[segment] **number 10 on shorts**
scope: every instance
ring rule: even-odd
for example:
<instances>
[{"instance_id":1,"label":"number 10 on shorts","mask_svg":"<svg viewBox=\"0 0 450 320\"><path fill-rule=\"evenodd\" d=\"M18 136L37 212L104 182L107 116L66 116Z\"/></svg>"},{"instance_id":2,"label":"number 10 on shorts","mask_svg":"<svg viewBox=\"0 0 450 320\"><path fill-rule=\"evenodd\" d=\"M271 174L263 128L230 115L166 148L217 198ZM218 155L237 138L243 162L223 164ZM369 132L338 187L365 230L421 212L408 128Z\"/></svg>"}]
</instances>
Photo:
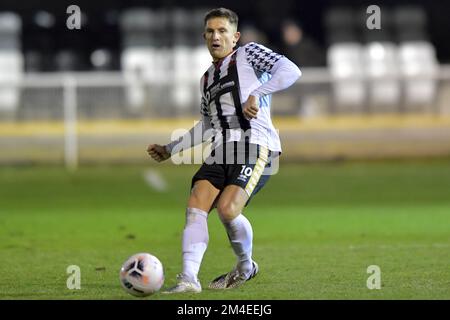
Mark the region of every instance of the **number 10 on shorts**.
<instances>
[{"instance_id":1,"label":"number 10 on shorts","mask_svg":"<svg viewBox=\"0 0 450 320\"><path fill-rule=\"evenodd\" d=\"M240 174L244 174L245 176L250 177L252 174L253 169L250 167L246 167L246 165L242 165L242 168Z\"/></svg>"}]
</instances>

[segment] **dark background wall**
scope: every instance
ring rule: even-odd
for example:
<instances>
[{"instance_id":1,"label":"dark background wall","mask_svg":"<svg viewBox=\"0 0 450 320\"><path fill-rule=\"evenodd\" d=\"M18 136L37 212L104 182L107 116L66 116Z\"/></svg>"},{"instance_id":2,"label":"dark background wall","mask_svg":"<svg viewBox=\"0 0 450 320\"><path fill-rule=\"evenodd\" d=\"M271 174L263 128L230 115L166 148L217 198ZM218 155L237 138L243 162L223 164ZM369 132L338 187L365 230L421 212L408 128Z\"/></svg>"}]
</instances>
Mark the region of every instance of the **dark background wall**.
<instances>
[{"instance_id":1,"label":"dark background wall","mask_svg":"<svg viewBox=\"0 0 450 320\"><path fill-rule=\"evenodd\" d=\"M88 54L96 47L106 47L116 51L120 51L120 34L117 24L117 17L124 9L138 6L156 9L180 7L186 8L211 7L225 6L234 10L239 14L241 23L249 23L263 30L271 44L275 47L280 43L280 25L285 18L293 18L300 22L305 32L324 48L327 46L323 23L323 17L326 10L334 6L346 6L363 8L374 3L382 8L382 24L383 22L383 9L388 9L404 5L418 5L424 8L428 18L427 29L430 41L435 45L438 59L441 63L450 63L450 43L449 39L450 23L449 15L450 11L450 2L436 1L402 0L367 1L345 0L312 0L305 1L283 0L262 0L254 1L232 0L221 1L201 0L106 0L80 0L72 1L64 0L46 1L30 0L26 1L8 0L1 0L0 5L0 11L12 11L18 13L22 18L23 23L22 42L22 49L26 51L36 46L36 31L32 18L36 11L45 10L55 15L55 26L52 30L52 41L43 45L48 46L48 50L58 50L65 47L75 48ZM71 4L78 5L87 18L87 25L80 30L70 31L64 26L67 18L66 9Z\"/></svg>"}]
</instances>

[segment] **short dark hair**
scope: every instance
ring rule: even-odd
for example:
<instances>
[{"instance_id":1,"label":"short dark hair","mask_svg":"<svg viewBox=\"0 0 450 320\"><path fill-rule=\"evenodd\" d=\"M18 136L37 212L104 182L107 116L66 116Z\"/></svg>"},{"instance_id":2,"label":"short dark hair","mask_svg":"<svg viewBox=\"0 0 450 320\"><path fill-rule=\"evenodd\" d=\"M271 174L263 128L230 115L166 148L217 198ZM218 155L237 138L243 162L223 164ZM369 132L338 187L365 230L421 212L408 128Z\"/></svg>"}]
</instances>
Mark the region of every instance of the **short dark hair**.
<instances>
[{"instance_id":1,"label":"short dark hair","mask_svg":"<svg viewBox=\"0 0 450 320\"><path fill-rule=\"evenodd\" d=\"M227 18L230 23L230 24L234 24L237 29L238 23L238 18L237 14L233 11L229 9L220 7L222 8L219 8L213 9L206 13L205 17L204 18L204 25L206 25L208 20L212 18L220 17Z\"/></svg>"}]
</instances>

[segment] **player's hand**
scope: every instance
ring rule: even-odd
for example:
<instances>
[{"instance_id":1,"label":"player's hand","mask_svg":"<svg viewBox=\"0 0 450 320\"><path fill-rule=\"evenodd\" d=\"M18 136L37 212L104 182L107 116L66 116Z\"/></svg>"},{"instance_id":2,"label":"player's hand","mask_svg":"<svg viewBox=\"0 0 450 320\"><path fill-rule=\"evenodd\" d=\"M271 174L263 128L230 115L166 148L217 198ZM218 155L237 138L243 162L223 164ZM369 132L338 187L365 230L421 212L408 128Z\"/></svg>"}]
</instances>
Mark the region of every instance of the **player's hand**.
<instances>
[{"instance_id":1,"label":"player's hand","mask_svg":"<svg viewBox=\"0 0 450 320\"><path fill-rule=\"evenodd\" d=\"M258 101L258 99L254 96L250 95L243 108L243 113L244 117L248 120L255 119L257 118L257 114L259 110Z\"/></svg>"},{"instance_id":2,"label":"player's hand","mask_svg":"<svg viewBox=\"0 0 450 320\"><path fill-rule=\"evenodd\" d=\"M161 162L168 159L171 155L167 151L165 147L158 144L150 144L147 149L148 154L155 160L158 162Z\"/></svg>"}]
</instances>

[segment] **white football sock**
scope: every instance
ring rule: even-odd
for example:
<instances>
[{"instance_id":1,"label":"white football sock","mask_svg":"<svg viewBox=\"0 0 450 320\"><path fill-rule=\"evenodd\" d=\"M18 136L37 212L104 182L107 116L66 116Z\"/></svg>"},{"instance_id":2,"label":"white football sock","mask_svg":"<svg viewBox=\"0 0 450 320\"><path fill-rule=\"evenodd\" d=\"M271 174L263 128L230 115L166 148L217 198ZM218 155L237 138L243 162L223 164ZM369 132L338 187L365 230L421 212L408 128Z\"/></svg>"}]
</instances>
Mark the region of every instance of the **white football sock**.
<instances>
[{"instance_id":1,"label":"white football sock","mask_svg":"<svg viewBox=\"0 0 450 320\"><path fill-rule=\"evenodd\" d=\"M228 222L223 222L227 232L231 245L236 256L238 261L237 264L238 271L242 274L249 275L252 270L252 250L253 232L251 224L248 220L243 214L239 214L236 218Z\"/></svg>"},{"instance_id":2,"label":"white football sock","mask_svg":"<svg viewBox=\"0 0 450 320\"><path fill-rule=\"evenodd\" d=\"M197 278L201 263L208 244L209 239L207 221L208 213L202 210L195 208L187 208L186 213L186 222L183 234L182 244L183 258L183 273L189 280L197 282L199 278Z\"/></svg>"}]
</instances>

